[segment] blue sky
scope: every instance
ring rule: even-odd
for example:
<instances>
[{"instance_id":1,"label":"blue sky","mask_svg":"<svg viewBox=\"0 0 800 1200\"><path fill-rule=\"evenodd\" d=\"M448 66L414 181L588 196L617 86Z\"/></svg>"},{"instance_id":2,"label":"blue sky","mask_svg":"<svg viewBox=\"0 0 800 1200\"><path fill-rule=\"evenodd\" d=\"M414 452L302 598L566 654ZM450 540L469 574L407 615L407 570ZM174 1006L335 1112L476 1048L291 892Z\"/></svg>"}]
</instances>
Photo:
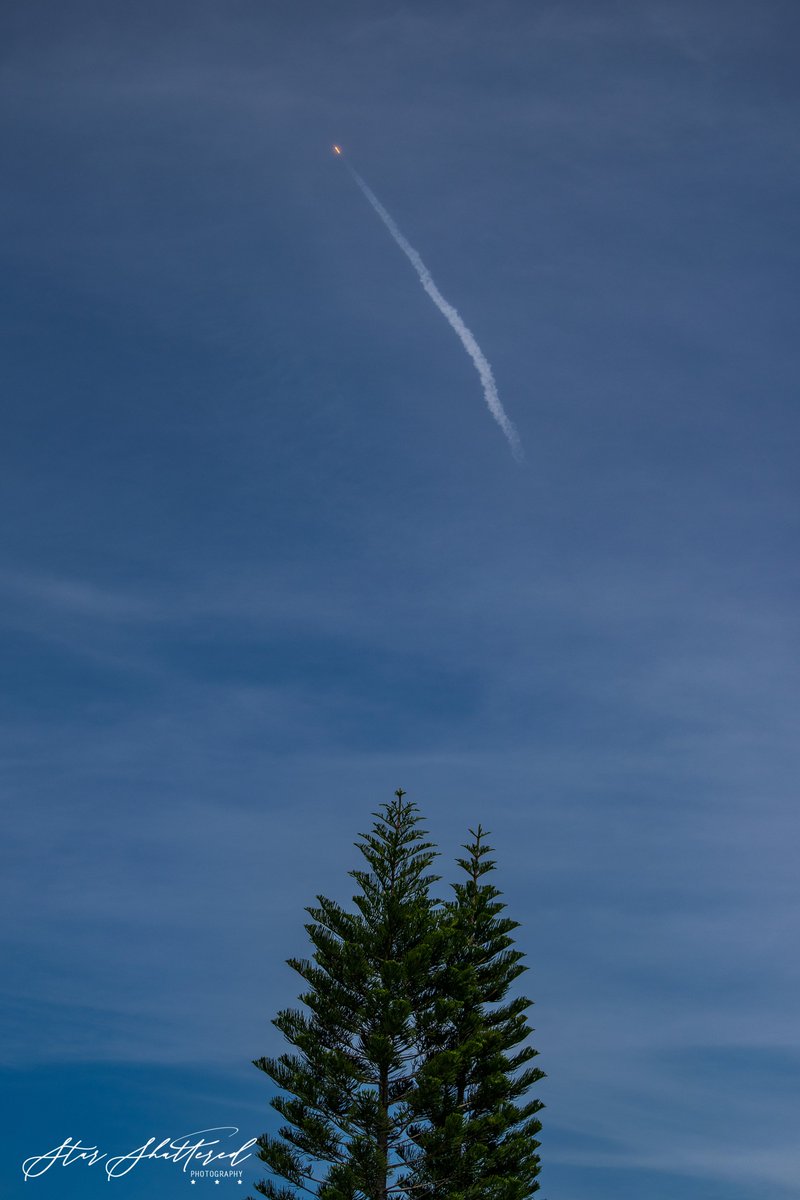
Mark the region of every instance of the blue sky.
<instances>
[{"instance_id":1,"label":"blue sky","mask_svg":"<svg viewBox=\"0 0 800 1200\"><path fill-rule=\"evenodd\" d=\"M23 1185L19 1162L74 1135L120 1153L149 1137L234 1122L250 1137L266 1128L268 1092L249 1059L279 1048L269 1020L298 990L283 958L303 950L302 909L317 892L347 897L354 836L399 785L419 804L447 862L475 820L491 827L511 915L520 920L544 1082L543 1195L550 1200L782 1200L798 1193L797 605L797 12L791 3L383 3L31 2L0 17L3 309L0 569L4 932L2 1075L16 1098L2 1134L3 1195L86 1197L109 1185L80 1164ZM527 455L520 468L487 410L473 366L356 186L329 152L340 141L481 343ZM130 1200L188 1189L166 1165L148 1164L112 1186Z\"/></svg>"}]
</instances>

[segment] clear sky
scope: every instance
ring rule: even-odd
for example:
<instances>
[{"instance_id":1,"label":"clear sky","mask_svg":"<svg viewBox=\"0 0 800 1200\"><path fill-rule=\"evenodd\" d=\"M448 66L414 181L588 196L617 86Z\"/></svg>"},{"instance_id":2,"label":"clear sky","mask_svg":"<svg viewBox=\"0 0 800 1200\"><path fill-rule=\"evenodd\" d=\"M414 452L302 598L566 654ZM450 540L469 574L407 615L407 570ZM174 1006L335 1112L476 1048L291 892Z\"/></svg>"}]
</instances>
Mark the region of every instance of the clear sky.
<instances>
[{"instance_id":1,"label":"clear sky","mask_svg":"<svg viewBox=\"0 0 800 1200\"><path fill-rule=\"evenodd\" d=\"M106 1178L79 1163L23 1185L19 1162L72 1136L119 1153L145 1140L233 1122L249 1137L267 1127L267 1082L248 1062L280 1047L269 1019L298 993L284 957L304 953L303 908L319 892L346 897L355 835L399 785L419 804L448 864L471 823L491 828L510 914L520 920L545 1099L542 1194L548 1200L788 1200L798 1192L798 739L798 6L773 0L529 0L305 3L300 0L25 0L0 15L0 133L3 308L0 568L4 930L2 1082L14 1095L0 1162L2 1196L108 1198ZM473 364L330 146L339 141L478 339L527 454L520 466L488 411ZM190 1184L166 1164L146 1164L112 1186L123 1200L181 1195Z\"/></svg>"}]
</instances>

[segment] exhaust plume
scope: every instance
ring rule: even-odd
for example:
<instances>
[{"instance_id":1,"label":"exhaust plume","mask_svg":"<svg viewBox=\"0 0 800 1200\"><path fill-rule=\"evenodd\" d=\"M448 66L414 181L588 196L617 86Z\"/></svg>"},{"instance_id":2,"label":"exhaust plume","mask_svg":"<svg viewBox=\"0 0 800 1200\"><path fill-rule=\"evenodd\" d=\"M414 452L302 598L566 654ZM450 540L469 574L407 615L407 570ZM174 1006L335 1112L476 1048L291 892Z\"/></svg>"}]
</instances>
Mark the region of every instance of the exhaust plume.
<instances>
[{"instance_id":1,"label":"exhaust plume","mask_svg":"<svg viewBox=\"0 0 800 1200\"><path fill-rule=\"evenodd\" d=\"M506 413L501 402L491 367L472 333L466 325L458 312L442 295L419 254L403 235L394 220L362 178L348 163L347 167L356 184L388 230L393 239L412 264L425 291L459 338L463 347L471 359L478 373L488 408L507 439L515 459L522 462L524 455L519 435ZM335 147L336 153L341 154L341 148Z\"/></svg>"}]
</instances>

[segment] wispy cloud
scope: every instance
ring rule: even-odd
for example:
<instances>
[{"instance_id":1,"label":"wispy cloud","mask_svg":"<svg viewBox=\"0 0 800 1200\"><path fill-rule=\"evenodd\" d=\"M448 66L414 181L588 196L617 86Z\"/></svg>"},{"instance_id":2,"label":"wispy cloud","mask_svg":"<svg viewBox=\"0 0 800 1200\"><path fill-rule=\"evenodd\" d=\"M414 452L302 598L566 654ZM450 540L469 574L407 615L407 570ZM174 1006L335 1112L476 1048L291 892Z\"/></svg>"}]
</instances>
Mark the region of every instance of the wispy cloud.
<instances>
[{"instance_id":1,"label":"wispy cloud","mask_svg":"<svg viewBox=\"0 0 800 1200\"><path fill-rule=\"evenodd\" d=\"M0 599L23 604L30 613L31 608L54 615L112 622L138 622L158 619L160 612L137 591L124 592L99 586L80 579L19 570L13 571L7 569L0 572Z\"/></svg>"}]
</instances>

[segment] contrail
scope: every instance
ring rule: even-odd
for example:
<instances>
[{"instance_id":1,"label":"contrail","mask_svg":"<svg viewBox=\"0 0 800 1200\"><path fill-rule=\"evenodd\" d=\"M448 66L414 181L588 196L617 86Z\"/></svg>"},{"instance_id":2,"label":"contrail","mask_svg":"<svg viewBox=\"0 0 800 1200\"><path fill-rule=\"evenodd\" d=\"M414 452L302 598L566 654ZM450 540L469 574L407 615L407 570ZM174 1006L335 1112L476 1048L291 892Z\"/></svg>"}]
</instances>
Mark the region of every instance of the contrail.
<instances>
[{"instance_id":1,"label":"contrail","mask_svg":"<svg viewBox=\"0 0 800 1200\"><path fill-rule=\"evenodd\" d=\"M481 350L474 336L464 322L456 309L442 296L422 258L404 236L393 219L363 179L349 164L345 163L352 177L397 244L409 260L417 273L423 288L457 335L467 353L472 360L480 378L486 402L491 413L505 434L515 459L522 462L524 455L519 435L503 408L490 364ZM334 151L340 155L340 147L334 147Z\"/></svg>"}]
</instances>

